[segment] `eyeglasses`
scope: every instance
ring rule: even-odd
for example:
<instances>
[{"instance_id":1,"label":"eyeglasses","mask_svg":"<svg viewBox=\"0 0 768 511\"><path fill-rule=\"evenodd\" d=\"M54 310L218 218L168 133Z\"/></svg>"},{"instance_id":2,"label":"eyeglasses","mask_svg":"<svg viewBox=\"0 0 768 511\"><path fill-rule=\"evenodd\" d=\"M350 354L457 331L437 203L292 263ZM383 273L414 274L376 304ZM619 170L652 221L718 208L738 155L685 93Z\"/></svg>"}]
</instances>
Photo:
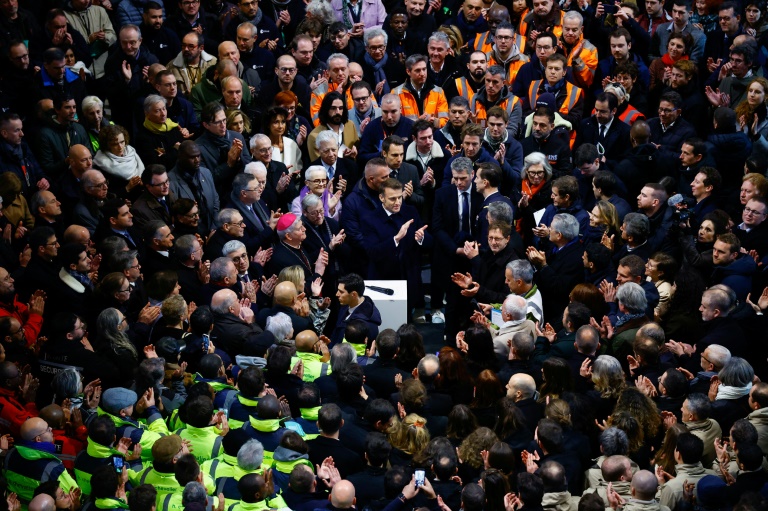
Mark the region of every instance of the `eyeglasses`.
<instances>
[{"instance_id":1,"label":"eyeglasses","mask_svg":"<svg viewBox=\"0 0 768 511\"><path fill-rule=\"evenodd\" d=\"M225 124L226 122L226 117L225 119L221 119L217 121L212 121L209 123L208 124L220 126Z\"/></svg>"},{"instance_id":2,"label":"eyeglasses","mask_svg":"<svg viewBox=\"0 0 768 511\"><path fill-rule=\"evenodd\" d=\"M279 68L279 71L284 74L292 74L297 72L297 68L290 68L283 67Z\"/></svg>"},{"instance_id":3,"label":"eyeglasses","mask_svg":"<svg viewBox=\"0 0 768 511\"><path fill-rule=\"evenodd\" d=\"M509 40L513 39L513 36L501 35L496 35L495 38L497 40Z\"/></svg>"},{"instance_id":4,"label":"eyeglasses","mask_svg":"<svg viewBox=\"0 0 768 511\"><path fill-rule=\"evenodd\" d=\"M307 180L307 182L315 184L326 184L328 183L328 179L315 179L313 180Z\"/></svg>"},{"instance_id":5,"label":"eyeglasses","mask_svg":"<svg viewBox=\"0 0 768 511\"><path fill-rule=\"evenodd\" d=\"M18 61L26 60L29 59L29 54L28 53L14 57L11 58L11 60Z\"/></svg>"},{"instance_id":6,"label":"eyeglasses","mask_svg":"<svg viewBox=\"0 0 768 511\"><path fill-rule=\"evenodd\" d=\"M744 207L744 212L749 215L761 216L766 214L763 212L749 208L750 207Z\"/></svg>"},{"instance_id":7,"label":"eyeglasses","mask_svg":"<svg viewBox=\"0 0 768 511\"><path fill-rule=\"evenodd\" d=\"M493 237L489 236L488 239L489 242L501 242L505 240L507 238L501 237Z\"/></svg>"},{"instance_id":8,"label":"eyeglasses","mask_svg":"<svg viewBox=\"0 0 768 511\"><path fill-rule=\"evenodd\" d=\"M158 187L162 187L169 186L169 180L166 180L166 181L159 183L149 183L148 186Z\"/></svg>"},{"instance_id":9,"label":"eyeglasses","mask_svg":"<svg viewBox=\"0 0 768 511\"><path fill-rule=\"evenodd\" d=\"M241 254L243 255L238 255L233 257L232 260L234 262L238 262L242 260L247 260L248 258L247 254Z\"/></svg>"},{"instance_id":10,"label":"eyeglasses","mask_svg":"<svg viewBox=\"0 0 768 511\"><path fill-rule=\"evenodd\" d=\"M244 227L246 226L245 222L242 220L238 221L240 222L228 222L225 224L230 225L236 225Z\"/></svg>"},{"instance_id":11,"label":"eyeglasses","mask_svg":"<svg viewBox=\"0 0 768 511\"><path fill-rule=\"evenodd\" d=\"M138 264L130 266L131 269L140 269L141 267L141 265L137 263Z\"/></svg>"},{"instance_id":12,"label":"eyeglasses","mask_svg":"<svg viewBox=\"0 0 768 511\"><path fill-rule=\"evenodd\" d=\"M255 192L261 190L258 188L254 189L243 189L243 191L248 192Z\"/></svg>"},{"instance_id":13,"label":"eyeglasses","mask_svg":"<svg viewBox=\"0 0 768 511\"><path fill-rule=\"evenodd\" d=\"M386 47L385 45L377 45L375 46L369 46L368 49L373 52L384 51Z\"/></svg>"},{"instance_id":14,"label":"eyeglasses","mask_svg":"<svg viewBox=\"0 0 768 511\"><path fill-rule=\"evenodd\" d=\"M59 245L59 243L56 239L55 241L48 243L44 244L47 246L55 246Z\"/></svg>"},{"instance_id":15,"label":"eyeglasses","mask_svg":"<svg viewBox=\"0 0 768 511\"><path fill-rule=\"evenodd\" d=\"M365 96L361 97L355 98L354 97L352 98L354 102L358 103L362 103L368 101L370 98L370 96Z\"/></svg>"},{"instance_id":16,"label":"eyeglasses","mask_svg":"<svg viewBox=\"0 0 768 511\"><path fill-rule=\"evenodd\" d=\"M108 187L108 182L104 181L104 182L96 184L89 185L89 188L98 189L107 189Z\"/></svg>"},{"instance_id":17,"label":"eyeglasses","mask_svg":"<svg viewBox=\"0 0 768 511\"><path fill-rule=\"evenodd\" d=\"M530 176L540 176L545 174L545 171L534 171L528 170L527 173Z\"/></svg>"},{"instance_id":18,"label":"eyeglasses","mask_svg":"<svg viewBox=\"0 0 768 511\"><path fill-rule=\"evenodd\" d=\"M671 113L677 110L676 108L667 108L659 107L658 110L659 113Z\"/></svg>"}]
</instances>

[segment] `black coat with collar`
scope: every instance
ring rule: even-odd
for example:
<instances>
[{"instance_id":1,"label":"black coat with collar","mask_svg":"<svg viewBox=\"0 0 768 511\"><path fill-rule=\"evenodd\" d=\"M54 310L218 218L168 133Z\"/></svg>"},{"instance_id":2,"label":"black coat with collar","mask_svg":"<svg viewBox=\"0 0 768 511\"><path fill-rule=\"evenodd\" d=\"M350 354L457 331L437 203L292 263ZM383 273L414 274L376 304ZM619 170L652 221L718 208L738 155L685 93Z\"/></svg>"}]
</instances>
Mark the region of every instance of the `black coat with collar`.
<instances>
[{"instance_id":1,"label":"black coat with collar","mask_svg":"<svg viewBox=\"0 0 768 511\"><path fill-rule=\"evenodd\" d=\"M582 256L584 248L580 242L576 241L564 247L555 253L548 252L547 257L547 265L541 268L534 276L535 281L542 294L544 302L544 317L548 319L556 330L560 329L562 312L570 301L569 294L576 284L583 282L584 272Z\"/></svg>"},{"instance_id":2,"label":"black coat with collar","mask_svg":"<svg viewBox=\"0 0 768 511\"><path fill-rule=\"evenodd\" d=\"M342 478L346 479L350 475L360 472L366 467L362 459L353 451L347 447L338 439L328 438L321 435L307 442L309 449L309 460L318 467L327 457L332 456Z\"/></svg>"},{"instance_id":3,"label":"black coat with collar","mask_svg":"<svg viewBox=\"0 0 768 511\"><path fill-rule=\"evenodd\" d=\"M180 263L179 261L175 261L174 270L177 272L179 285L181 286L180 294L184 297L187 302L194 302L203 305L201 298L201 291L203 284L200 282L196 268L190 268Z\"/></svg>"},{"instance_id":4,"label":"black coat with collar","mask_svg":"<svg viewBox=\"0 0 768 511\"><path fill-rule=\"evenodd\" d=\"M243 346L250 341L256 341L263 331L257 324L249 324L233 314L229 313L223 313L214 312L214 328L212 332L212 337L215 341L216 346L228 353L233 359L237 354L242 353Z\"/></svg>"},{"instance_id":5,"label":"black coat with collar","mask_svg":"<svg viewBox=\"0 0 768 511\"><path fill-rule=\"evenodd\" d=\"M450 270L453 266L457 256L455 255L456 249L463 246L465 241L471 241L473 236L461 231L461 220L459 214L458 197L458 189L453 184L439 188L435 193L435 203L433 209L431 231L435 239L434 263L441 268ZM473 223L471 219L476 218L483 203L483 197L476 192L473 185L470 191L470 224Z\"/></svg>"},{"instance_id":6,"label":"black coat with collar","mask_svg":"<svg viewBox=\"0 0 768 511\"><path fill-rule=\"evenodd\" d=\"M630 126L619 119L615 116L605 135L604 140L600 142L599 137L599 124L594 116L590 116L580 122L576 140L574 147L577 149L581 144L588 143L595 145L599 142L605 150L605 158L610 162L615 162L621 160L631 148L630 137Z\"/></svg>"},{"instance_id":7,"label":"black coat with collar","mask_svg":"<svg viewBox=\"0 0 768 511\"><path fill-rule=\"evenodd\" d=\"M338 221L326 216L321 226L316 227L303 215L302 220L307 231L305 239L302 244L310 260L316 260L321 248L329 253L329 261L323 276L324 288L323 296L333 296L336 291L336 279L343 274L352 256L352 248L348 243L344 242L336 246L333 250L329 250L330 246L330 237L337 234L342 230Z\"/></svg>"},{"instance_id":8,"label":"black coat with collar","mask_svg":"<svg viewBox=\"0 0 768 511\"><path fill-rule=\"evenodd\" d=\"M346 190L343 194L344 198L351 193L355 185L361 177L356 164L354 160L342 157L337 159L334 165L334 182L338 184L338 178L343 177L347 182ZM323 161L319 158L311 163L312 167L316 165L323 166Z\"/></svg>"},{"instance_id":9,"label":"black coat with collar","mask_svg":"<svg viewBox=\"0 0 768 511\"><path fill-rule=\"evenodd\" d=\"M173 220L170 215L169 211L174 199L170 195L165 199L168 206L168 211L149 191L144 191L131 206L131 212L133 215L134 226L140 230L151 221L158 220L165 222L169 226L173 225Z\"/></svg>"},{"instance_id":10,"label":"black coat with collar","mask_svg":"<svg viewBox=\"0 0 768 511\"><path fill-rule=\"evenodd\" d=\"M307 330L314 330L311 320L309 318L300 316L290 307L289 307L276 304L270 308L260 310L256 318L256 323L263 328L266 328L266 324L267 318L273 316L278 313L285 313L291 320L295 334Z\"/></svg>"},{"instance_id":11,"label":"black coat with collar","mask_svg":"<svg viewBox=\"0 0 768 511\"><path fill-rule=\"evenodd\" d=\"M404 380L412 377L405 371L400 370L397 366L394 360L383 360L379 358L372 364L368 365L363 368L365 376L366 384L371 386L378 396L390 396L398 390L394 382L394 378L396 374L401 374Z\"/></svg>"},{"instance_id":12,"label":"black coat with collar","mask_svg":"<svg viewBox=\"0 0 768 511\"><path fill-rule=\"evenodd\" d=\"M148 276L152 275L158 271L175 270L175 262L172 253L169 253L169 256L165 256L152 249L147 249L141 263L142 265L142 271Z\"/></svg>"},{"instance_id":13,"label":"black coat with collar","mask_svg":"<svg viewBox=\"0 0 768 511\"><path fill-rule=\"evenodd\" d=\"M249 254L254 254L259 248L266 249L270 247L277 239L275 232L268 224L271 214L270 210L266 203L261 199L252 205L253 212L249 211L246 206L234 196L233 191L225 208L230 208L237 209L241 214L245 223L244 235L240 240L245 244Z\"/></svg>"},{"instance_id":14,"label":"black coat with collar","mask_svg":"<svg viewBox=\"0 0 768 511\"><path fill-rule=\"evenodd\" d=\"M508 263L520 258L520 254L516 251L517 247L510 241L504 249L495 254L489 250L472 259L472 276L480 285L480 289L475 297L478 302L485 303L503 303L509 293L509 289L505 281L505 270ZM521 238L515 236L519 242L519 249L524 251Z\"/></svg>"}]
</instances>

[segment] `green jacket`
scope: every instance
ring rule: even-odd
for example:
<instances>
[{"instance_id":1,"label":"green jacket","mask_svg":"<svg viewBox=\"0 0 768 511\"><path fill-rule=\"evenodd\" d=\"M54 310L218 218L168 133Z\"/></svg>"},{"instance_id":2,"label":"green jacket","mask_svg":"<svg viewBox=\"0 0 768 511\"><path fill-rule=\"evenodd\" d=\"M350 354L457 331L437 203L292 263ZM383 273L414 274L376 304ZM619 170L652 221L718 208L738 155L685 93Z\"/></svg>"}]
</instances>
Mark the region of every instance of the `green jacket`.
<instances>
[{"instance_id":1,"label":"green jacket","mask_svg":"<svg viewBox=\"0 0 768 511\"><path fill-rule=\"evenodd\" d=\"M102 498L93 500L94 505L97 509L106 510L130 509L127 503L121 499L113 497L111 498Z\"/></svg>"},{"instance_id":2,"label":"green jacket","mask_svg":"<svg viewBox=\"0 0 768 511\"><path fill-rule=\"evenodd\" d=\"M133 487L143 484L150 484L156 488L158 495L172 493L181 493L183 489L176 480L174 473L163 473L158 471L151 466L149 466L137 473L129 472L129 480ZM203 483L209 495L213 493L215 487L213 482L207 474L203 474Z\"/></svg>"},{"instance_id":3,"label":"green jacket","mask_svg":"<svg viewBox=\"0 0 768 511\"><path fill-rule=\"evenodd\" d=\"M188 440L191 446L190 450L201 465L205 461L217 458L222 450L222 446L223 436L219 435L215 426L210 426L202 428L198 428L187 424L186 428L177 430L176 433L184 440Z\"/></svg>"},{"instance_id":4,"label":"green jacket","mask_svg":"<svg viewBox=\"0 0 768 511\"><path fill-rule=\"evenodd\" d=\"M53 454L42 449L53 444L43 443L38 448L29 446L19 445L10 450L5 459L4 474L7 481L8 491L16 493L22 502L29 502L33 497L34 490L41 484L50 481L58 481L62 490L66 493L77 487L77 483L69 474L61 461Z\"/></svg>"},{"instance_id":5,"label":"green jacket","mask_svg":"<svg viewBox=\"0 0 768 511\"><path fill-rule=\"evenodd\" d=\"M159 412L151 414L147 420L147 424L131 419L125 419L108 413L102 409L98 407L98 415L105 415L111 419L116 426L118 438L126 437L131 438L134 444L139 443L142 449L142 460L151 462L152 458L151 448L159 438L170 434L166 424Z\"/></svg>"},{"instance_id":6,"label":"green jacket","mask_svg":"<svg viewBox=\"0 0 768 511\"><path fill-rule=\"evenodd\" d=\"M331 372L330 363L321 361L322 356L320 354L312 353L297 352L295 357L292 357L291 362L291 368L295 365L300 358L303 362L304 367L303 380L304 382L309 383L314 382L318 377L329 375Z\"/></svg>"},{"instance_id":7,"label":"green jacket","mask_svg":"<svg viewBox=\"0 0 768 511\"><path fill-rule=\"evenodd\" d=\"M254 503L247 503L240 501L227 507L227 511L263 511L269 509L279 509L288 507L282 497L279 495L272 499L267 499Z\"/></svg>"}]
</instances>

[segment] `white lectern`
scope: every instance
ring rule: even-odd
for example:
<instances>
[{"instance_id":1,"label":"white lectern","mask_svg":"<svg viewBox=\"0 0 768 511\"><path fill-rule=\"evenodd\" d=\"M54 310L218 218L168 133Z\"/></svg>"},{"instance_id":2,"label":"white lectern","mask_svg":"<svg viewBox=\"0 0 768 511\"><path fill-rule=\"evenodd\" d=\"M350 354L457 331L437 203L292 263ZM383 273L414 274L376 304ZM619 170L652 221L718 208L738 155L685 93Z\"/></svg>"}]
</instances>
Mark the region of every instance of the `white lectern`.
<instances>
[{"instance_id":1,"label":"white lectern","mask_svg":"<svg viewBox=\"0 0 768 511\"><path fill-rule=\"evenodd\" d=\"M379 331L389 328L396 330L402 325L407 322L407 281L403 280L365 280L366 285L365 295L371 298L380 312L382 318L382 322ZM394 294L390 295L375 291L366 286L373 286L394 290Z\"/></svg>"}]
</instances>

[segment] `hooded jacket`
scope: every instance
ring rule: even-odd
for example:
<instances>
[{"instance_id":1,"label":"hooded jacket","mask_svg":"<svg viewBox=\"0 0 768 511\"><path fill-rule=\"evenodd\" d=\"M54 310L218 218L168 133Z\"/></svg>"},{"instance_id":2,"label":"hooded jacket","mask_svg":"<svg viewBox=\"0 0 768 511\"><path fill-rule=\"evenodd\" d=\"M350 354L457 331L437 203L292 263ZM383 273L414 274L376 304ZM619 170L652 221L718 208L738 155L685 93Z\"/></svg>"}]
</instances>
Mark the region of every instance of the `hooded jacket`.
<instances>
[{"instance_id":1,"label":"hooded jacket","mask_svg":"<svg viewBox=\"0 0 768 511\"><path fill-rule=\"evenodd\" d=\"M488 61L488 67L495 65L501 65L505 70L505 79L508 84L514 83L518 72L522 66L529 62L530 58L525 54L520 52L520 48L517 44L513 44L513 46L508 57L504 59L501 57L495 44L493 44L492 50L485 55ZM526 39L523 36L523 41Z\"/></svg>"},{"instance_id":2,"label":"hooded jacket","mask_svg":"<svg viewBox=\"0 0 768 511\"><path fill-rule=\"evenodd\" d=\"M690 464L677 464L675 468L676 477L668 481L661 487L659 501L662 506L666 506L671 509L675 509L678 504L682 502L683 498L684 483L696 483L703 477L707 475L720 475L713 471L705 469L701 462Z\"/></svg>"}]
</instances>

